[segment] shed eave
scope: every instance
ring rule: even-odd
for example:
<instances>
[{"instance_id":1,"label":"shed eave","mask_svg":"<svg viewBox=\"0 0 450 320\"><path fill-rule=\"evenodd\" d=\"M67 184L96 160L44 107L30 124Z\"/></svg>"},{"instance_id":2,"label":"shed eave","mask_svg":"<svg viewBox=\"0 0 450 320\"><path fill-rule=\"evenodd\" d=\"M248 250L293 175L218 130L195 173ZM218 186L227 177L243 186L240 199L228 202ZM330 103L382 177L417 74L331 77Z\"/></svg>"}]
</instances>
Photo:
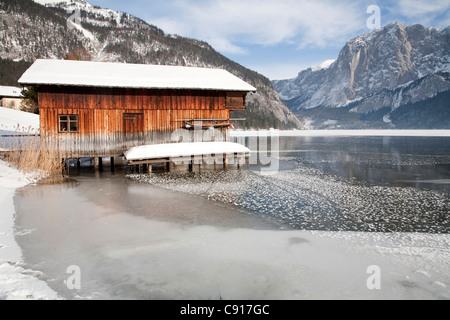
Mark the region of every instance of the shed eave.
<instances>
[{"instance_id":1,"label":"shed eave","mask_svg":"<svg viewBox=\"0 0 450 320\"><path fill-rule=\"evenodd\" d=\"M256 93L257 89L252 87L247 89L230 87L198 87L194 86L190 87L186 86L146 86L108 85L77 84L57 83L26 82L20 82L18 83L25 87L30 86L47 86L68 87L91 88L99 88L122 89L131 89L158 90L188 90L211 91L224 91L231 92Z\"/></svg>"}]
</instances>

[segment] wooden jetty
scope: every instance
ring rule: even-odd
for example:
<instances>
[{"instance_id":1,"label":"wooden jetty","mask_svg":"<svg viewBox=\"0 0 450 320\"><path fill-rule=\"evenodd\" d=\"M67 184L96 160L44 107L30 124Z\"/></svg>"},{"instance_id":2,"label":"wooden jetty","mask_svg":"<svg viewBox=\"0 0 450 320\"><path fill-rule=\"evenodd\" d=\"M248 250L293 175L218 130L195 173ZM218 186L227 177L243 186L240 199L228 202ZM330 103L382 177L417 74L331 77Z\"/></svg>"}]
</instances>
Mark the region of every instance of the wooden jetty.
<instances>
[{"instance_id":1,"label":"wooden jetty","mask_svg":"<svg viewBox=\"0 0 450 320\"><path fill-rule=\"evenodd\" d=\"M240 168L246 163L246 160L250 155L251 150L239 144L228 142L196 142L192 143L165 144L136 147L125 152L124 156L130 166L135 166L144 165L147 172L152 172L152 165L161 163L166 165L167 171L171 172L178 171L191 171L200 170L207 166L214 166L215 170L221 167L228 169L229 165L233 164Z\"/></svg>"}]
</instances>

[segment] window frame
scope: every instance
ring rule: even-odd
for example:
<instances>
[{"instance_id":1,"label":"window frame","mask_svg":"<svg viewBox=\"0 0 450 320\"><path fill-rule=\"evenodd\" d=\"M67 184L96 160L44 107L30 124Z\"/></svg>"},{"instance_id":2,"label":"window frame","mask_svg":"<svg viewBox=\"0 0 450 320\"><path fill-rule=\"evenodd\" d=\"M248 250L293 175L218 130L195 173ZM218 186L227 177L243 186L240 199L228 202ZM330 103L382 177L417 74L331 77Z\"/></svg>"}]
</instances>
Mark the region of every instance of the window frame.
<instances>
[{"instance_id":1,"label":"window frame","mask_svg":"<svg viewBox=\"0 0 450 320\"><path fill-rule=\"evenodd\" d=\"M59 114L58 117L58 132L61 133L78 133L79 131L79 116L76 114ZM67 130L62 130L62 123L65 123L66 125ZM76 124L76 130L72 130L72 124ZM66 120L62 120L62 117L66 117ZM75 116L75 120L70 119Z\"/></svg>"}]
</instances>

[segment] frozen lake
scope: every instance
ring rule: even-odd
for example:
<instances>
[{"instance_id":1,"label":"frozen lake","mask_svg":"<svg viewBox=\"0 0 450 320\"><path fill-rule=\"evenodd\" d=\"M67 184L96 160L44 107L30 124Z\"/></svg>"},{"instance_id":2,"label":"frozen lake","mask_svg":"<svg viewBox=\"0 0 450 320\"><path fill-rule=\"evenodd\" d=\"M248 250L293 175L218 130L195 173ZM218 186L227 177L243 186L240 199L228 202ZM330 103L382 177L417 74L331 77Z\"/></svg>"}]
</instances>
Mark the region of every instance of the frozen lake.
<instances>
[{"instance_id":1,"label":"frozen lake","mask_svg":"<svg viewBox=\"0 0 450 320\"><path fill-rule=\"evenodd\" d=\"M286 137L280 139L279 170L271 175L262 175L256 165L241 171L225 171L179 174L156 173L150 176L118 171L114 174L85 170L74 176L69 184L28 186L16 194L16 239L24 252L25 262L34 270L39 271L50 286L64 297L71 299L376 299L450 299L450 138L426 137ZM70 276L66 271L69 266L77 266L81 271L81 290L70 290L65 283ZM367 281L370 276L367 271L370 266L378 266L381 271L381 290L368 290Z\"/></svg>"}]
</instances>

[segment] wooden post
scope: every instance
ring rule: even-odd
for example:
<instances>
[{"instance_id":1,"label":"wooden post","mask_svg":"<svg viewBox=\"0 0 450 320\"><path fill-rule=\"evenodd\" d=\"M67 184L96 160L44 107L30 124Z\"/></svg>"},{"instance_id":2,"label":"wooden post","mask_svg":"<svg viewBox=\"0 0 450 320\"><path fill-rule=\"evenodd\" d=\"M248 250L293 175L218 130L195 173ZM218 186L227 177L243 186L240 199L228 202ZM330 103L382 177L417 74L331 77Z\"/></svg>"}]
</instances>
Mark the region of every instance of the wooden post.
<instances>
[{"instance_id":1,"label":"wooden post","mask_svg":"<svg viewBox=\"0 0 450 320\"><path fill-rule=\"evenodd\" d=\"M169 159L169 162L167 164L168 172L170 173L175 171L174 168L175 170L175 165L173 161L171 160L173 159Z\"/></svg>"},{"instance_id":2,"label":"wooden post","mask_svg":"<svg viewBox=\"0 0 450 320\"><path fill-rule=\"evenodd\" d=\"M66 173L68 174L68 169L67 171L68 167L67 169L67 163L66 163L67 161L64 157L62 160L63 170L63 174L67 174Z\"/></svg>"},{"instance_id":3,"label":"wooden post","mask_svg":"<svg viewBox=\"0 0 450 320\"><path fill-rule=\"evenodd\" d=\"M239 157L239 154L235 154L237 166L237 167L239 171L242 167L242 158Z\"/></svg>"},{"instance_id":4,"label":"wooden post","mask_svg":"<svg viewBox=\"0 0 450 320\"><path fill-rule=\"evenodd\" d=\"M215 157L214 165L214 169L216 172L219 168L217 161L218 163L217 158L218 157Z\"/></svg>"},{"instance_id":5,"label":"wooden post","mask_svg":"<svg viewBox=\"0 0 450 320\"><path fill-rule=\"evenodd\" d=\"M223 168L224 170L228 170L229 166L228 162L228 158L226 154L224 154L223 163Z\"/></svg>"},{"instance_id":6,"label":"wooden post","mask_svg":"<svg viewBox=\"0 0 450 320\"><path fill-rule=\"evenodd\" d=\"M201 160L200 162L198 156L191 156L191 166L190 171L193 172L199 172L201 171L201 167L202 163Z\"/></svg>"},{"instance_id":7,"label":"wooden post","mask_svg":"<svg viewBox=\"0 0 450 320\"><path fill-rule=\"evenodd\" d=\"M101 172L99 171L101 170L95 170L94 173L96 179L100 179Z\"/></svg>"}]
</instances>

